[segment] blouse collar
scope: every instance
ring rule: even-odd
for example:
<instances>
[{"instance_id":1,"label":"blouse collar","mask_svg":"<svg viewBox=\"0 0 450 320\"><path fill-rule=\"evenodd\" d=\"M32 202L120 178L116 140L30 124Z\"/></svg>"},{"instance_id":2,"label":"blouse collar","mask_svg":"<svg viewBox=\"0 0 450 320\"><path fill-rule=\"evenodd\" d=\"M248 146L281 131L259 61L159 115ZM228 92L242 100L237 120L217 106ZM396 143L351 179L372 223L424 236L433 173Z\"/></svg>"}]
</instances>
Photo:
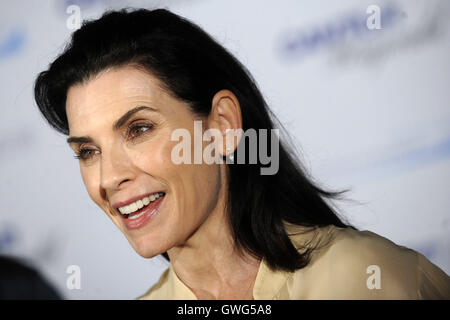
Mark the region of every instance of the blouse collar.
<instances>
[{"instance_id":1,"label":"blouse collar","mask_svg":"<svg viewBox=\"0 0 450 320\"><path fill-rule=\"evenodd\" d=\"M267 264L265 259L263 258L259 266L253 289L253 296L255 300L265 300L280 299L282 294L281 289L285 284L291 273L283 271L273 271ZM198 300L194 293L180 280L173 268L171 263L169 267L168 282L169 297L170 295L175 300Z\"/></svg>"}]
</instances>

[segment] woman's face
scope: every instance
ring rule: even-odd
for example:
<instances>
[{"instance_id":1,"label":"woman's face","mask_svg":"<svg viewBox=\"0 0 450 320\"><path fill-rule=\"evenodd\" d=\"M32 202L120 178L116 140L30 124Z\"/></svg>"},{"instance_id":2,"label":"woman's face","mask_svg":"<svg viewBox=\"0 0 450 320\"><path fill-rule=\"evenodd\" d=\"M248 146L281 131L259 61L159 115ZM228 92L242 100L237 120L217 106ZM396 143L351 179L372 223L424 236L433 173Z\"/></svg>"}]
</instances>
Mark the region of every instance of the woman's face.
<instances>
[{"instance_id":1,"label":"woman's face","mask_svg":"<svg viewBox=\"0 0 450 320\"><path fill-rule=\"evenodd\" d=\"M171 96L161 87L157 78L137 68L128 66L106 70L85 83L76 85L70 88L67 95L66 108L69 126L71 146L80 156L80 169L83 181L91 198L112 220L123 233L137 252L144 257L152 257L185 242L199 227L218 204L220 185L220 170L218 164L175 164L171 159L172 148L180 142L170 140L173 130L181 128L187 129L194 138L194 120L199 120L190 110L187 104Z\"/></svg>"}]
</instances>

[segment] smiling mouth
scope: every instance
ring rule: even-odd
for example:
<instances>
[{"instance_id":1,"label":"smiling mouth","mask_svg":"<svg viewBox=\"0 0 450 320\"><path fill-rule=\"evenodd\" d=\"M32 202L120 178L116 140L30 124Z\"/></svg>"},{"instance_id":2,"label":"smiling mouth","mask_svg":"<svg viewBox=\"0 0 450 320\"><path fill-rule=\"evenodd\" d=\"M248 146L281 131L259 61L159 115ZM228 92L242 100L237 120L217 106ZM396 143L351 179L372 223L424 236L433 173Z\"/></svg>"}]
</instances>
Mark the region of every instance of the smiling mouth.
<instances>
[{"instance_id":1,"label":"smiling mouth","mask_svg":"<svg viewBox=\"0 0 450 320\"><path fill-rule=\"evenodd\" d=\"M128 210L123 210L119 215L126 229L130 231L137 230L142 228L146 226L153 221L154 217L161 211L161 208L164 204L165 197L165 193L161 193L147 204L142 203L143 206L137 210L130 213L125 212ZM139 207L141 204L138 201ZM120 213L119 209L116 210ZM134 209L134 206L131 208Z\"/></svg>"},{"instance_id":2,"label":"smiling mouth","mask_svg":"<svg viewBox=\"0 0 450 320\"><path fill-rule=\"evenodd\" d=\"M150 212L154 210L165 196L165 192L158 192L142 198L130 204L116 209L124 219L128 219L132 220L137 219L143 215L147 212Z\"/></svg>"}]
</instances>

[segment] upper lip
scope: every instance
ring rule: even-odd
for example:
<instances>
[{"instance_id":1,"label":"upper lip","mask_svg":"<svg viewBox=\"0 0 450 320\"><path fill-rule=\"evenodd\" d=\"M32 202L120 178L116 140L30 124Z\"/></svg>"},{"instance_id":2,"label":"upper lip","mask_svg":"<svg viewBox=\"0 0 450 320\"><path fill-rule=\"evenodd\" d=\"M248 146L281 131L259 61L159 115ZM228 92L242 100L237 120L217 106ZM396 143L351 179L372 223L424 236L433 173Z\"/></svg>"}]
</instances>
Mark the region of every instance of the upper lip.
<instances>
[{"instance_id":1,"label":"upper lip","mask_svg":"<svg viewBox=\"0 0 450 320\"><path fill-rule=\"evenodd\" d=\"M162 191L157 191L155 192L151 192L137 196L131 198L127 200L114 203L112 206L115 209L125 206L150 195Z\"/></svg>"}]
</instances>

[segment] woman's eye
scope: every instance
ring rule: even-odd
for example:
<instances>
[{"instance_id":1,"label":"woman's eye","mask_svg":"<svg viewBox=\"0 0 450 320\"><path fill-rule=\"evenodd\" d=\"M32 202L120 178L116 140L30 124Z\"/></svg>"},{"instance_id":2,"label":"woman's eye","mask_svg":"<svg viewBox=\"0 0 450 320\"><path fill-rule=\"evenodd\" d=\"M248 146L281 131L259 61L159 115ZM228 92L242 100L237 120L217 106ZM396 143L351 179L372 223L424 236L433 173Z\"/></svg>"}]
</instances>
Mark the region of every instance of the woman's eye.
<instances>
[{"instance_id":1,"label":"woman's eye","mask_svg":"<svg viewBox=\"0 0 450 320\"><path fill-rule=\"evenodd\" d=\"M75 158L80 159L84 161L88 160L94 156L98 150L83 148L85 149L81 149L76 153Z\"/></svg>"},{"instance_id":2,"label":"woman's eye","mask_svg":"<svg viewBox=\"0 0 450 320\"><path fill-rule=\"evenodd\" d=\"M154 127L153 126L152 124L140 124L138 125L133 125L129 127L127 135L129 139L133 139L138 137L145 133ZM92 159L95 155L99 153L99 151L95 149L85 148L80 148L79 150L75 152L75 158L80 160L85 161Z\"/></svg>"},{"instance_id":3,"label":"woman's eye","mask_svg":"<svg viewBox=\"0 0 450 320\"><path fill-rule=\"evenodd\" d=\"M146 124L143 124L139 125L134 125L129 128L129 131L128 136L132 139L137 137L145 133L150 130L153 126L154 125Z\"/></svg>"}]
</instances>

